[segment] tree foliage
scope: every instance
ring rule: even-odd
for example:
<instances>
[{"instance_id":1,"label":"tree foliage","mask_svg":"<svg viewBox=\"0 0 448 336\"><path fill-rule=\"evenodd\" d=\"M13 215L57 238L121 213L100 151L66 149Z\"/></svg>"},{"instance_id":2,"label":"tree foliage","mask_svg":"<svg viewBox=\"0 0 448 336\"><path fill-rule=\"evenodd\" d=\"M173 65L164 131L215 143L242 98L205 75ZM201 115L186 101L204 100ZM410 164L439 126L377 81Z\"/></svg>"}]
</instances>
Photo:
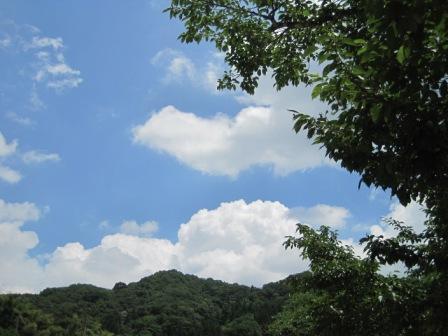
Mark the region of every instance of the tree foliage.
<instances>
[{"instance_id":1,"label":"tree foliage","mask_svg":"<svg viewBox=\"0 0 448 336\"><path fill-rule=\"evenodd\" d=\"M89 335L96 336L198 336L228 336L232 335L245 336L256 336L267 335L268 326L273 316L279 312L288 295L290 288L286 280L266 285L262 289L226 283L210 279L201 279L175 271L166 271L157 273L138 282L127 285L121 282L117 283L112 290L108 290L89 285L74 285L64 288L47 288L38 295L18 295L0 296L0 335L29 336L85 336Z\"/></svg>"},{"instance_id":2,"label":"tree foliage","mask_svg":"<svg viewBox=\"0 0 448 336\"><path fill-rule=\"evenodd\" d=\"M328 108L315 118L294 107L294 130L303 131L326 150L327 155L349 171L360 174L360 183L389 190L405 205L414 200L426 206L428 218L424 232L416 233L402 223L390 221L397 230L397 236L388 239L371 235L364 237L366 259L357 258L351 250L340 245L335 234L323 228L318 232L299 224L298 229L301 237L288 239L287 246L300 248L302 255L311 261L312 278L304 290L292 297L296 310L287 309L273 325L289 334L300 335L300 327L314 335L327 335L341 330L343 335L443 335L448 329L448 321L443 317L448 310L448 123L446 112L448 107L448 1L437 0L172 0L167 12L184 23L186 29L180 36L181 41L188 43L206 41L212 42L224 55L229 68L217 85L222 89L240 89L253 94L261 76L272 71L278 90L287 85L297 86L302 83L313 87L312 96L326 103ZM409 271L404 278L379 276L377 271L380 264L391 264L403 262ZM381 330L382 318L386 322Z\"/></svg>"}]
</instances>

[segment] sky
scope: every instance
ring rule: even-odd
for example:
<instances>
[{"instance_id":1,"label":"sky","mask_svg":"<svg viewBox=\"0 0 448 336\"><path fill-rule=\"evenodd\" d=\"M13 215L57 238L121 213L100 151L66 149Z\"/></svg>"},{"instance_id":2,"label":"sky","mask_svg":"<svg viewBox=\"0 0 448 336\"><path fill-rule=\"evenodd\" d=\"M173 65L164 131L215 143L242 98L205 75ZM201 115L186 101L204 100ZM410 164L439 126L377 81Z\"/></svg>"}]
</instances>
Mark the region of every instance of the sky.
<instances>
[{"instance_id":1,"label":"sky","mask_svg":"<svg viewBox=\"0 0 448 336\"><path fill-rule=\"evenodd\" d=\"M357 241L367 233L394 235L393 231L381 222L381 218L392 216L420 230L425 217L418 204L402 207L387 191L358 187L359 176L347 172L336 163L325 158L324 151L314 145L302 134L294 134L291 108L314 115L325 110L325 105L310 98L310 87L287 87L278 93L269 74L262 79L254 95L250 96L240 91L216 91L216 82L227 66L212 44L182 44L177 38L183 26L162 11L170 4L165 0L33 1L0 1L0 270L0 292L38 292L47 287L84 283L110 288L118 281L131 282L160 270L177 269L186 273L249 285L259 286L307 269L308 264L297 251L283 249L284 236L294 234L296 223L301 222L316 227L327 225L338 231L344 242L363 254Z\"/></svg>"}]
</instances>

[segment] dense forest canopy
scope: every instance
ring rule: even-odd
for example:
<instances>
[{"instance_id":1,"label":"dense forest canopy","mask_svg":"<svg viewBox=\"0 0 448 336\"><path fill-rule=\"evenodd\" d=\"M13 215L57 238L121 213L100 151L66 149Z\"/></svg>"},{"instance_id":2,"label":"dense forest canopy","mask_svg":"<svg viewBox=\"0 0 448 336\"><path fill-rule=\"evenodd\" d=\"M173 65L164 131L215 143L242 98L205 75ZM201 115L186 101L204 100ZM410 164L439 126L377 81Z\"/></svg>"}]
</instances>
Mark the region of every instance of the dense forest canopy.
<instances>
[{"instance_id":1,"label":"dense forest canopy","mask_svg":"<svg viewBox=\"0 0 448 336\"><path fill-rule=\"evenodd\" d=\"M158 272L135 283L126 284L121 282L117 283L112 290L79 284L63 288L47 288L37 295L0 295L0 336L13 335L65 335L70 336L81 335L110 336L114 335L165 336L221 335L230 336L250 336L267 335L268 328L274 317L281 309L294 283L298 283L306 274L296 275L279 282L267 284L261 288L250 287L187 275L174 270Z\"/></svg>"}]
</instances>

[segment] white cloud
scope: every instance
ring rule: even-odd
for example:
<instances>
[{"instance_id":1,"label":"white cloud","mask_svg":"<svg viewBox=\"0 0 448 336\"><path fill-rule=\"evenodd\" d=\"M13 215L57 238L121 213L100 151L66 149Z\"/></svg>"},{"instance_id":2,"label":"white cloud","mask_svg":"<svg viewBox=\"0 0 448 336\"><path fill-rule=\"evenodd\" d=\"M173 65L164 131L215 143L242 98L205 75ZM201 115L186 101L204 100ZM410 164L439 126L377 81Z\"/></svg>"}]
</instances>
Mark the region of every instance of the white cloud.
<instances>
[{"instance_id":1,"label":"white cloud","mask_svg":"<svg viewBox=\"0 0 448 336\"><path fill-rule=\"evenodd\" d=\"M319 204L309 208L299 207L293 209L293 213L299 218L301 219L302 223L310 225L314 227L318 227L323 225L328 226L334 229L339 229L345 227L347 219L351 216L349 211L345 208L341 207L336 207L323 204Z\"/></svg>"},{"instance_id":2,"label":"white cloud","mask_svg":"<svg viewBox=\"0 0 448 336\"><path fill-rule=\"evenodd\" d=\"M304 170L327 164L336 165L324 157L324 151L317 146L313 146L304 133L294 134L292 115L287 109L294 109L315 116L327 110L325 105L311 99L311 88L303 86L295 87L287 87L278 92L274 87L274 81L269 74L260 79L259 85L254 95L240 94L234 97L237 101L246 106L233 117L218 113L209 117L200 117L192 113L185 112L173 106L167 106L155 112L143 123L133 129L133 142L170 154L181 162L199 171L216 175L236 176L241 172L253 166L271 166L276 174L283 175L299 170ZM217 81L223 71L222 55L217 54L201 65L197 65L180 52L170 49L165 49L156 54L152 60L152 64L165 66L166 72L165 82L184 81L191 85L198 85L213 93L216 92Z\"/></svg>"},{"instance_id":3,"label":"white cloud","mask_svg":"<svg viewBox=\"0 0 448 336\"><path fill-rule=\"evenodd\" d=\"M0 157L3 157L11 155L11 154L15 153L18 144L17 140L14 140L8 144L5 138L1 132L0 133Z\"/></svg>"},{"instance_id":4,"label":"white cloud","mask_svg":"<svg viewBox=\"0 0 448 336\"><path fill-rule=\"evenodd\" d=\"M290 210L279 202L257 201L248 204L242 200L221 204L216 210L201 210L191 217L190 221L181 225L178 235L178 252L181 269L205 277L211 277L231 282L260 285L269 281L279 280L289 274L304 270L307 264L299 259L296 251L285 251L282 245L286 235L290 235L294 232L297 219L292 218Z\"/></svg>"},{"instance_id":5,"label":"white cloud","mask_svg":"<svg viewBox=\"0 0 448 336\"><path fill-rule=\"evenodd\" d=\"M397 200L390 205L390 212L383 218L391 218L398 221L403 222L404 225L412 227L417 233L421 233L425 228L425 222L427 217L422 206L418 203L413 201L406 206L401 205ZM375 235L382 235L386 238L390 238L397 235L397 231L391 226L386 223L381 223L376 225L372 225L370 228L371 233Z\"/></svg>"},{"instance_id":6,"label":"white cloud","mask_svg":"<svg viewBox=\"0 0 448 336\"><path fill-rule=\"evenodd\" d=\"M44 266L38 262L39 258L29 258L28 251L36 246L39 240L34 232L22 230L23 222L38 220L42 212L32 203L8 203L0 199L0 269L9 269L0 273L0 292L35 292L49 286L62 286L77 282L93 284L110 288L118 281L134 281L160 270L175 268L187 273L251 285L258 285L283 278L290 274L307 269L307 262L300 258L297 250L284 250L282 245L286 235L294 234L296 222L304 222L314 225L329 224L336 228L342 227L350 214L347 209L320 204L309 208L296 208L290 209L278 202L258 201L247 203L242 200L224 203L212 210L202 209L195 213L187 222L180 225L177 242L173 243L164 239L144 237L154 231L156 226L154 222L139 224L134 221L126 221L121 226L122 232L105 236L97 246L86 248L79 242L67 243L48 255ZM388 214L420 230L425 217L418 204L412 204L405 208L397 203L393 203ZM341 242L353 247L357 255L364 256L363 248L352 238L346 238ZM403 272L403 265L399 264L382 268L383 274L397 270Z\"/></svg>"},{"instance_id":7,"label":"white cloud","mask_svg":"<svg viewBox=\"0 0 448 336\"><path fill-rule=\"evenodd\" d=\"M62 38L52 38L48 37L34 36L30 42L29 42L25 45L25 49L40 49L49 47L55 50L61 49L64 47Z\"/></svg>"},{"instance_id":8,"label":"white cloud","mask_svg":"<svg viewBox=\"0 0 448 336\"><path fill-rule=\"evenodd\" d=\"M36 83L45 82L47 87L60 91L71 88L75 88L81 84L83 80L81 77L81 71L74 69L65 62L65 56L61 53L52 54L47 52L38 52L36 55L37 61L37 71L33 78Z\"/></svg>"},{"instance_id":9,"label":"white cloud","mask_svg":"<svg viewBox=\"0 0 448 336\"><path fill-rule=\"evenodd\" d=\"M50 161L51 162L57 162L61 160L59 155L55 153L45 153L38 151L33 150L27 152L22 155L22 160L27 164L41 163Z\"/></svg>"},{"instance_id":10,"label":"white cloud","mask_svg":"<svg viewBox=\"0 0 448 336\"><path fill-rule=\"evenodd\" d=\"M1 199L0 200L0 223L8 222L11 223L19 223L21 224L27 221L37 221L40 217L40 211L35 204L27 202L23 203L8 203Z\"/></svg>"},{"instance_id":11,"label":"white cloud","mask_svg":"<svg viewBox=\"0 0 448 336\"><path fill-rule=\"evenodd\" d=\"M197 170L207 173L217 175L237 176L240 172L253 166L262 165L272 166L276 174L284 175L297 170L304 170L328 163L323 154L317 147L312 147L307 139L303 135L297 136L292 130L291 115L286 111L277 111L269 107L254 106L243 108L233 119L221 113L207 119L194 114L181 111L172 106L167 106L154 114L143 124L133 128L133 142L158 150L165 152L175 157L180 161Z\"/></svg>"},{"instance_id":12,"label":"white cloud","mask_svg":"<svg viewBox=\"0 0 448 336\"><path fill-rule=\"evenodd\" d=\"M9 167L4 164L5 159L10 156L16 157L20 155L17 153L18 141L14 140L8 143L2 133L0 131L0 180L13 184L19 182L22 178L21 173ZM59 155L55 153L48 153L32 150L24 153L21 157L23 161L27 164L41 163L50 161L55 162L60 161Z\"/></svg>"},{"instance_id":13,"label":"white cloud","mask_svg":"<svg viewBox=\"0 0 448 336\"><path fill-rule=\"evenodd\" d=\"M28 256L28 251L33 248L38 244L38 236L33 232L21 230L21 226L27 221L39 220L40 215L40 211L33 203L8 203L0 198L0 269L3 270L0 274L0 292L31 292L35 290L43 280L42 270L37 261L37 260Z\"/></svg>"},{"instance_id":14,"label":"white cloud","mask_svg":"<svg viewBox=\"0 0 448 336\"><path fill-rule=\"evenodd\" d=\"M224 203L212 210L203 209L194 214L188 221L180 226L178 233L178 240L175 244L167 240L140 236L142 232L146 233L154 228L154 222L149 222L139 225L132 221L122 225L123 233L106 235L97 246L86 248L78 242L72 242L58 248L47 256L45 265L40 265L37 258L28 257L28 251L36 246L39 237L33 232L24 232L20 226L27 220L35 220L39 218L39 210L31 203L12 203L0 202L0 268L9 270L0 274L0 292L27 291L35 292L49 286L62 286L77 282L82 283L89 283L110 288L118 281L131 282L160 270L176 268L184 272L212 278L252 285L258 285L283 278L292 273L303 271L307 268L307 262L301 259L297 250L285 250L282 245L286 235L294 234L296 222L300 221L290 209L278 202L260 201L250 203L241 200ZM331 213L332 207L327 208Z\"/></svg>"},{"instance_id":15,"label":"white cloud","mask_svg":"<svg viewBox=\"0 0 448 336\"><path fill-rule=\"evenodd\" d=\"M44 36L38 28L28 25L19 25L10 20L0 22L0 29L5 37L0 39L0 49L3 48L21 55L20 59L24 59L25 64L20 65L21 78L29 76L31 89L31 95L29 101L30 108L35 110L44 108L45 104L41 101L37 92L40 87L46 87L59 92L68 89L78 87L82 82L81 72L69 65L65 58L65 46L62 37L55 37Z\"/></svg>"},{"instance_id":16,"label":"white cloud","mask_svg":"<svg viewBox=\"0 0 448 336\"><path fill-rule=\"evenodd\" d=\"M166 84L187 82L195 86L206 90L214 94L218 93L216 88L218 79L223 70L222 61L223 57L219 54L213 54L211 59L198 66L189 58L179 51L167 48L160 51L153 56L151 60L152 65L163 67L165 70L165 75L162 80Z\"/></svg>"},{"instance_id":17,"label":"white cloud","mask_svg":"<svg viewBox=\"0 0 448 336\"><path fill-rule=\"evenodd\" d=\"M13 184L19 182L22 178L19 172L16 171L3 164L2 161L4 158L14 154L16 151L18 144L17 140L13 140L12 142L8 143L2 133L0 131L0 180Z\"/></svg>"},{"instance_id":18,"label":"white cloud","mask_svg":"<svg viewBox=\"0 0 448 336\"><path fill-rule=\"evenodd\" d=\"M139 224L135 221L128 220L123 222L120 226L120 232L124 234L139 236L150 236L158 230L158 226L157 222L152 221L148 221L141 224Z\"/></svg>"}]
</instances>

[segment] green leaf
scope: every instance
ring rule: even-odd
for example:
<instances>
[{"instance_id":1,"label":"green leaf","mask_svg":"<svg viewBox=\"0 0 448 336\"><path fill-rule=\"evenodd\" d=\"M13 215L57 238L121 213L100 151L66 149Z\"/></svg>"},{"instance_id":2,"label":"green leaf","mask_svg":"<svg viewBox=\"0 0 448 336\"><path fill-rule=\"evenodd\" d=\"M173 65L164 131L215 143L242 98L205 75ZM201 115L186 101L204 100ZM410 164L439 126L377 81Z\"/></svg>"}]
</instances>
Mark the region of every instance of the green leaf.
<instances>
[{"instance_id":1,"label":"green leaf","mask_svg":"<svg viewBox=\"0 0 448 336\"><path fill-rule=\"evenodd\" d=\"M376 123L379 121L381 114L381 105L374 105L370 110L370 114L373 122Z\"/></svg>"},{"instance_id":2,"label":"green leaf","mask_svg":"<svg viewBox=\"0 0 448 336\"><path fill-rule=\"evenodd\" d=\"M399 48L399 49L396 56L397 61L401 64L403 64L405 60L409 57L410 52L409 48L403 45Z\"/></svg>"},{"instance_id":3,"label":"green leaf","mask_svg":"<svg viewBox=\"0 0 448 336\"><path fill-rule=\"evenodd\" d=\"M323 77L325 77L332 71L336 68L336 64L334 62L332 63L331 63L325 66L322 73Z\"/></svg>"},{"instance_id":4,"label":"green leaf","mask_svg":"<svg viewBox=\"0 0 448 336\"><path fill-rule=\"evenodd\" d=\"M321 83L317 85L313 88L312 93L312 98L314 99L320 95L322 91L322 89L324 85L324 83Z\"/></svg>"}]
</instances>

